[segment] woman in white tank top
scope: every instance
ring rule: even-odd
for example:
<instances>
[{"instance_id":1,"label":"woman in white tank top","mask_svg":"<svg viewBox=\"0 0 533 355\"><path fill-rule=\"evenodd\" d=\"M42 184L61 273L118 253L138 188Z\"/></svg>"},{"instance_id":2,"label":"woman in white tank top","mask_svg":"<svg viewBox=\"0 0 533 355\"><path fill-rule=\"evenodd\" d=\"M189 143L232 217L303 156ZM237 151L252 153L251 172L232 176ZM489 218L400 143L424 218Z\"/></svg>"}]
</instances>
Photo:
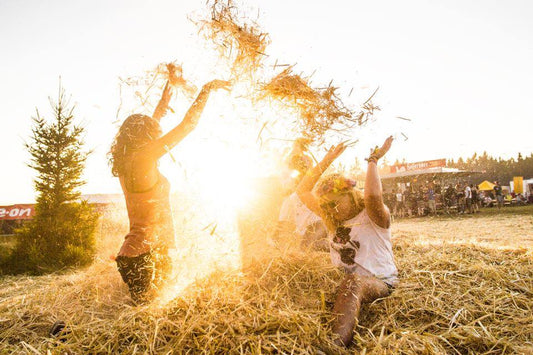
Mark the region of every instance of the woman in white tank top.
<instances>
[{"instance_id":1,"label":"woman in white tank top","mask_svg":"<svg viewBox=\"0 0 533 355\"><path fill-rule=\"evenodd\" d=\"M346 273L340 285L333 310L336 315L332 330L339 336L338 343L348 345L352 339L355 322L359 315L361 304L389 295L397 280L397 272L392 251L390 226L391 222L390 212L383 202L381 181L378 173L377 162L390 148L393 138L389 136L381 147L374 149L369 158L364 193L354 187L354 182L338 174L334 174L322 179L316 188L316 195L313 191L322 174L347 147L342 143L331 148L321 162L308 173L300 183L296 191L302 202L312 211L321 216L328 229L330 237L330 255L334 264L343 267Z\"/></svg>"}]
</instances>

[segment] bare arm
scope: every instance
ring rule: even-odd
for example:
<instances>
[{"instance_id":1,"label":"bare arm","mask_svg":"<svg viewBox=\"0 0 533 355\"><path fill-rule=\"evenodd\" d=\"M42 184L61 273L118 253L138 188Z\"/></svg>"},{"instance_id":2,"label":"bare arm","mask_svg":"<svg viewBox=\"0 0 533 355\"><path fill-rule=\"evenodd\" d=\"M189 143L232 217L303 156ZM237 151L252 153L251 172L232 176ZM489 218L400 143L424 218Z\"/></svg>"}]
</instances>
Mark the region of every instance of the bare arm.
<instances>
[{"instance_id":1,"label":"bare arm","mask_svg":"<svg viewBox=\"0 0 533 355\"><path fill-rule=\"evenodd\" d=\"M383 156L390 148L393 139L392 136L387 138L382 147L373 151L368 161L368 166L366 176L364 194L365 208L372 221L382 228L390 228L390 212L383 202L382 190L382 186L377 167L377 160Z\"/></svg>"},{"instance_id":2,"label":"bare arm","mask_svg":"<svg viewBox=\"0 0 533 355\"><path fill-rule=\"evenodd\" d=\"M322 215L318 201L312 192L313 189L323 173L340 154L347 148L342 142L341 144L331 147L323 159L312 169L304 177L298 186L296 192L301 201L312 211L319 216Z\"/></svg>"},{"instance_id":3,"label":"bare arm","mask_svg":"<svg viewBox=\"0 0 533 355\"><path fill-rule=\"evenodd\" d=\"M204 86L194 102L185 115L181 123L179 124L169 132L146 147L143 151L152 157L159 158L171 149L187 136L197 125L202 112L207 102L211 90L222 88L228 88L229 84L227 81L215 80L208 83Z\"/></svg>"},{"instance_id":4,"label":"bare arm","mask_svg":"<svg viewBox=\"0 0 533 355\"><path fill-rule=\"evenodd\" d=\"M163 91L162 96L157 106L156 107L152 116L153 119L159 122L162 117L166 114L168 107L169 102L172 95L172 88L169 81L167 81Z\"/></svg>"},{"instance_id":5,"label":"bare arm","mask_svg":"<svg viewBox=\"0 0 533 355\"><path fill-rule=\"evenodd\" d=\"M165 85L161 98L152 116L152 118L159 122L161 118L165 115L169 106L169 102L172 95L172 86L176 85L180 81L176 73L182 69L173 63L169 63L166 65L168 72L168 80Z\"/></svg>"}]
</instances>

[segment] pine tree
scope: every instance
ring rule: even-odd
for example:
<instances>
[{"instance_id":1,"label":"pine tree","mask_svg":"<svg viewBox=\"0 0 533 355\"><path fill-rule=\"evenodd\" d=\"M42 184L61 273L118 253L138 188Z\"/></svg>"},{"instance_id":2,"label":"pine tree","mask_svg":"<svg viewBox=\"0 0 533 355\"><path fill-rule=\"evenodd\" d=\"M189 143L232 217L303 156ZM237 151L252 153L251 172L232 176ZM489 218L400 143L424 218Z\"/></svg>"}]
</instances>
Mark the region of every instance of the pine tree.
<instances>
[{"instance_id":1,"label":"pine tree","mask_svg":"<svg viewBox=\"0 0 533 355\"><path fill-rule=\"evenodd\" d=\"M37 193L36 215L32 221L17 231L17 245L9 262L9 270L16 272L27 272L37 274L53 271L67 267L87 265L92 261L95 249L94 234L98 216L88 203L77 201L80 196L79 188L85 183L81 178L87 157L90 152L84 150L83 134L85 128L74 125L73 106L69 108L69 103L60 84L57 103L50 99L54 117L50 123L37 112L32 130L31 142L24 144L32 156L29 166L37 171L38 175L34 182Z\"/></svg>"},{"instance_id":2,"label":"pine tree","mask_svg":"<svg viewBox=\"0 0 533 355\"><path fill-rule=\"evenodd\" d=\"M65 202L75 201L80 195L78 188L86 183L81 178L86 160L89 153L83 151L83 144L82 135L84 131L83 127L74 125L73 108L68 109L69 102L65 100L65 92L60 88L57 104L50 100L54 115L54 121L50 124L37 112L37 117L33 118L34 124L32 131L32 143L25 145L32 157L31 161L28 165L39 173L35 181L35 188L38 193L37 204L44 212L50 212Z\"/></svg>"}]
</instances>

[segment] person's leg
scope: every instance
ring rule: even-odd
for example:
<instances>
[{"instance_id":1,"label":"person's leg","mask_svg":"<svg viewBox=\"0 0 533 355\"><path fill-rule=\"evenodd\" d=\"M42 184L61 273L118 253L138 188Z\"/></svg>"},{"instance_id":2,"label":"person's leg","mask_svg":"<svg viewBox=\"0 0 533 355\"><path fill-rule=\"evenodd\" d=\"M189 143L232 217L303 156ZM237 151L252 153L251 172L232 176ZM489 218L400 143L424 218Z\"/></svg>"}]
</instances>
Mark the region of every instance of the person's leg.
<instances>
[{"instance_id":1,"label":"person's leg","mask_svg":"<svg viewBox=\"0 0 533 355\"><path fill-rule=\"evenodd\" d=\"M149 296L154 275L154 262L150 244L145 238L144 234L136 231L130 231L126 237L121 247L115 260L116 261L118 270L123 280L128 286L132 299L137 303L142 303L148 301L151 296Z\"/></svg>"},{"instance_id":2,"label":"person's leg","mask_svg":"<svg viewBox=\"0 0 533 355\"><path fill-rule=\"evenodd\" d=\"M150 293L152 282L154 278L154 263L152 253L148 252L134 257L130 257L119 255L116 259L118 270L123 280L128 286L133 301L137 303L143 303L150 300Z\"/></svg>"},{"instance_id":3,"label":"person's leg","mask_svg":"<svg viewBox=\"0 0 533 355\"><path fill-rule=\"evenodd\" d=\"M388 286L382 281L370 276L361 276L357 274L347 274L341 283L337 295L333 310L333 312L336 316L333 326L333 332L340 337L336 341L337 345L341 345L348 346L352 339L355 323L359 316L361 304L371 302L378 298L384 297L388 296L390 292Z\"/></svg>"},{"instance_id":4,"label":"person's leg","mask_svg":"<svg viewBox=\"0 0 533 355\"><path fill-rule=\"evenodd\" d=\"M160 218L156 227L157 239L153 246L154 265L155 269L154 284L158 290L168 282L172 275L173 268L172 264L172 260L170 256L170 250L176 248L176 238L174 229L172 216L169 210L165 212L161 212Z\"/></svg>"}]
</instances>

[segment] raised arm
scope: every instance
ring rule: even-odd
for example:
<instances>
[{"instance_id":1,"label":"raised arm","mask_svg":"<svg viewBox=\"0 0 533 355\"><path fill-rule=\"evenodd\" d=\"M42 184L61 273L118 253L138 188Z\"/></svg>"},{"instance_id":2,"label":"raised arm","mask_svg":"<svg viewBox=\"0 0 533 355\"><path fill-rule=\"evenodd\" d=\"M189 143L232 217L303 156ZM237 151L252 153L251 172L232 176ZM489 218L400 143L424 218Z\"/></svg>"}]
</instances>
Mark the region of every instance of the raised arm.
<instances>
[{"instance_id":1,"label":"raised arm","mask_svg":"<svg viewBox=\"0 0 533 355\"><path fill-rule=\"evenodd\" d=\"M159 122L161 118L165 115L168 109L169 105L168 105L172 95L172 86L176 84L178 80L176 73L179 69L177 66L172 63L168 63L166 66L168 71L168 80L165 85L161 98L153 113L152 118Z\"/></svg>"},{"instance_id":2,"label":"raised arm","mask_svg":"<svg viewBox=\"0 0 533 355\"><path fill-rule=\"evenodd\" d=\"M385 141L381 148L375 148L368 159L368 165L365 182L364 195L365 208L369 217L371 218L374 223L383 228L390 228L390 212L383 202L382 191L382 186L377 167L377 161L387 153L391 146L393 139L390 135Z\"/></svg>"},{"instance_id":3,"label":"raised arm","mask_svg":"<svg viewBox=\"0 0 533 355\"><path fill-rule=\"evenodd\" d=\"M151 157L155 157L159 158L175 146L191 132L192 132L197 125L202 112L207 102L210 92L217 89L228 89L230 85L230 82L219 80L214 80L204 85L198 96L185 115L181 123L163 136L144 148L144 152L148 153Z\"/></svg>"},{"instance_id":4,"label":"raised arm","mask_svg":"<svg viewBox=\"0 0 533 355\"><path fill-rule=\"evenodd\" d=\"M172 95L172 88L169 84L168 80L163 91L162 96L157 106L156 107L152 116L153 119L159 122L161 118L165 115L168 109L168 105L171 97Z\"/></svg>"},{"instance_id":5,"label":"raised arm","mask_svg":"<svg viewBox=\"0 0 533 355\"><path fill-rule=\"evenodd\" d=\"M336 146L332 146L322 160L313 168L307 172L297 187L296 192L301 201L312 211L316 214L320 216L321 214L319 203L312 192L314 187L322 175L336 158L346 149L345 143L341 143Z\"/></svg>"}]
</instances>

